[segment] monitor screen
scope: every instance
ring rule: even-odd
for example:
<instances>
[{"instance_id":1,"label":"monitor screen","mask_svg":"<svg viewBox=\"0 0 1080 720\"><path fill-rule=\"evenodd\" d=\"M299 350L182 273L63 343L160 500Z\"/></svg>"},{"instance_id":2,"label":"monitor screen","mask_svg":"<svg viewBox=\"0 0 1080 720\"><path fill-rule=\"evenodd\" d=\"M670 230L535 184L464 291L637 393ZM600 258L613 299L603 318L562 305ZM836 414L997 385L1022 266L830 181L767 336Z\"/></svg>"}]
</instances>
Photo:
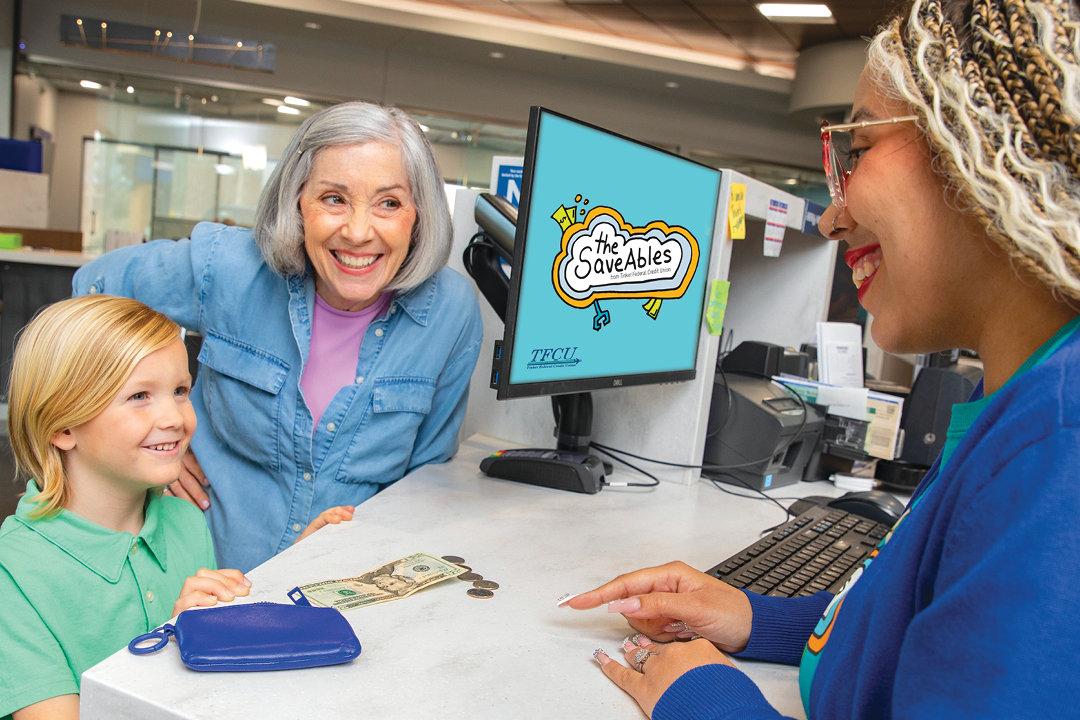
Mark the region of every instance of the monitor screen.
<instances>
[{"instance_id":1,"label":"monitor screen","mask_svg":"<svg viewBox=\"0 0 1080 720\"><path fill-rule=\"evenodd\" d=\"M531 113L501 363L495 381L500 399L693 379L706 289L706 276L721 177L720 171L668 152L535 106Z\"/></svg>"}]
</instances>

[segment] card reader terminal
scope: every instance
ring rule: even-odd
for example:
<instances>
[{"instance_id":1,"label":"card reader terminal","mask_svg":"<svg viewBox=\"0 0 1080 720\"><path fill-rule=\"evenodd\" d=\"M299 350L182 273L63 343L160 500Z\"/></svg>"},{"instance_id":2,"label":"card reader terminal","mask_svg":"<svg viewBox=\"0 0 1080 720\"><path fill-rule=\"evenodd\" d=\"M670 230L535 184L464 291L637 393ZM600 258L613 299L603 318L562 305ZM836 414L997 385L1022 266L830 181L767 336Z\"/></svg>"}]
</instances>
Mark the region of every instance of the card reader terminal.
<instances>
[{"instance_id":1,"label":"card reader terminal","mask_svg":"<svg viewBox=\"0 0 1080 720\"><path fill-rule=\"evenodd\" d=\"M513 449L499 451L484 459L480 465L481 471L492 477L552 488L590 494L598 493L602 487L605 471L603 462L597 457L580 453L546 449Z\"/></svg>"}]
</instances>

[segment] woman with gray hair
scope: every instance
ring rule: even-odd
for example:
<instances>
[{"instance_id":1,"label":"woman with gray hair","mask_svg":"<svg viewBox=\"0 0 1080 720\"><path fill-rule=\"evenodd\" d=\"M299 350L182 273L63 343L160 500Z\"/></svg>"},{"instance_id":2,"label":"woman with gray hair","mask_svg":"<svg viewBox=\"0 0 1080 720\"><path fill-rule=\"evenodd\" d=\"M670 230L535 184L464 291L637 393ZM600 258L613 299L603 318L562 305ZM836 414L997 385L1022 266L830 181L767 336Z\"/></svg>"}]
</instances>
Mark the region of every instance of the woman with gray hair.
<instances>
[{"instance_id":1,"label":"woman with gray hair","mask_svg":"<svg viewBox=\"0 0 1080 720\"><path fill-rule=\"evenodd\" d=\"M482 334L478 303L470 284L445 265L450 251L451 227L441 176L431 149L418 124L401 111L366 103L345 103L322 110L303 123L287 147L262 194L253 230L207 223L197 224L189 240L156 242L112 251L76 272L73 292L121 295L141 300L204 338L192 398L199 421L182 476L168 491L205 509L220 565L247 571L292 544L323 509L359 504L421 464L446 461L454 453Z\"/></svg>"}]
</instances>

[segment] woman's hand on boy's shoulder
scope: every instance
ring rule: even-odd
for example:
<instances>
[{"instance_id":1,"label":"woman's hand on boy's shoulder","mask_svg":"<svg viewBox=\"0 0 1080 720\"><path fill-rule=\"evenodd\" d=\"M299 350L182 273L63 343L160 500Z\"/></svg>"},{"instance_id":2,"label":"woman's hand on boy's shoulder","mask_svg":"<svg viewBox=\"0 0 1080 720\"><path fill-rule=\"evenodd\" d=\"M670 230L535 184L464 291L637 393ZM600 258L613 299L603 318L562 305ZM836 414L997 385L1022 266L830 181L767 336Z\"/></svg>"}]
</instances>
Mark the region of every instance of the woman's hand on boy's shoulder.
<instances>
[{"instance_id":1,"label":"woman's hand on boy's shoulder","mask_svg":"<svg viewBox=\"0 0 1080 720\"><path fill-rule=\"evenodd\" d=\"M210 505L209 497L204 488L209 487L210 483L190 447L182 457L182 464L180 477L166 488L165 492L176 497L190 502L204 511L208 509Z\"/></svg>"},{"instance_id":2,"label":"woman's hand on boy's shoulder","mask_svg":"<svg viewBox=\"0 0 1080 720\"><path fill-rule=\"evenodd\" d=\"M355 506L339 506L328 509L324 511L312 522L307 527L299 537L294 542L294 544L305 538L328 524L337 524L343 521L350 521L355 511Z\"/></svg>"},{"instance_id":3,"label":"woman's hand on boy's shoulder","mask_svg":"<svg viewBox=\"0 0 1080 720\"><path fill-rule=\"evenodd\" d=\"M183 611L193 607L206 607L216 605L219 600L228 602L237 597L248 596L251 583L240 571L233 569L225 569L217 570L201 569L195 575L185 579L180 596L174 605L173 616L177 615Z\"/></svg>"}]
</instances>

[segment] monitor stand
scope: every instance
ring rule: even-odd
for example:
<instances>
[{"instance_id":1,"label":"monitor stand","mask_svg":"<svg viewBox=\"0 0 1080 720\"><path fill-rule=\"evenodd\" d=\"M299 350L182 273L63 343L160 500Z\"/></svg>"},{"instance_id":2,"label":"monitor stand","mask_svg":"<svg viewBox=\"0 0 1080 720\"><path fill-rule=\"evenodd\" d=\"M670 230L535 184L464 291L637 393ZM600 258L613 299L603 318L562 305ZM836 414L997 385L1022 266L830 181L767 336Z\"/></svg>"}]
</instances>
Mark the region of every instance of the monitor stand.
<instances>
[{"instance_id":1,"label":"monitor stand","mask_svg":"<svg viewBox=\"0 0 1080 720\"><path fill-rule=\"evenodd\" d=\"M542 449L515 449L499 451L481 462L480 469L491 477L582 493L593 494L602 489L605 472L605 463L595 456L589 454L593 410L591 394L585 392L551 397L555 422L556 450Z\"/></svg>"}]
</instances>

